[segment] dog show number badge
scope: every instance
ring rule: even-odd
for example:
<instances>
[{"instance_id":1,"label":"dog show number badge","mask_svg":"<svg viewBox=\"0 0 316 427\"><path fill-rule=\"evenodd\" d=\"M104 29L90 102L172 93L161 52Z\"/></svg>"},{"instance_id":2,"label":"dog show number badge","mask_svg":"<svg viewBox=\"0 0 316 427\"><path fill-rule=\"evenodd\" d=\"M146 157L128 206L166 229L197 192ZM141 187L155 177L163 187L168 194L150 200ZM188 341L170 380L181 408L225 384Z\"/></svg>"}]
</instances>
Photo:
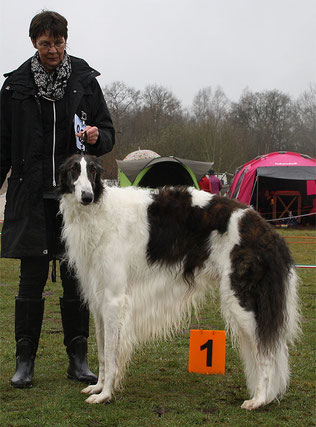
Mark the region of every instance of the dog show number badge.
<instances>
[{"instance_id":1,"label":"dog show number badge","mask_svg":"<svg viewBox=\"0 0 316 427\"><path fill-rule=\"evenodd\" d=\"M189 372L192 372L206 374L225 374L225 356L226 336L225 331L211 330L191 330L190 333L189 362L188 368Z\"/></svg>"},{"instance_id":2,"label":"dog show number badge","mask_svg":"<svg viewBox=\"0 0 316 427\"><path fill-rule=\"evenodd\" d=\"M82 110L82 115L80 119L77 114L75 114L74 119L74 126L75 134L78 134L79 133L85 130L86 126L85 120L86 122L87 118L87 114L83 111ZM79 150L84 151L86 150L84 142L84 137L82 137L80 138L76 135L76 145Z\"/></svg>"}]
</instances>

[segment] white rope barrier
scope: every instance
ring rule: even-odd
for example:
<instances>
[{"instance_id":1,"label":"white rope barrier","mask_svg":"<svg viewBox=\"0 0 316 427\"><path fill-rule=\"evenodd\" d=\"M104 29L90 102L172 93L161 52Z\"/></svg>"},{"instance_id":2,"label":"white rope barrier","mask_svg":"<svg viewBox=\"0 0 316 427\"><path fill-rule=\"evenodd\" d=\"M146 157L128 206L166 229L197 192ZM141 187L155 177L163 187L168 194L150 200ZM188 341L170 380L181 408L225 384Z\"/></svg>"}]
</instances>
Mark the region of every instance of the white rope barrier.
<instances>
[{"instance_id":1,"label":"white rope barrier","mask_svg":"<svg viewBox=\"0 0 316 427\"><path fill-rule=\"evenodd\" d=\"M276 221L283 221L283 220L299 218L309 216L316 215L316 211L315 213L312 213L295 216L284 217L280 217L280 218L265 220L268 222L272 222L271 221L275 222Z\"/></svg>"}]
</instances>

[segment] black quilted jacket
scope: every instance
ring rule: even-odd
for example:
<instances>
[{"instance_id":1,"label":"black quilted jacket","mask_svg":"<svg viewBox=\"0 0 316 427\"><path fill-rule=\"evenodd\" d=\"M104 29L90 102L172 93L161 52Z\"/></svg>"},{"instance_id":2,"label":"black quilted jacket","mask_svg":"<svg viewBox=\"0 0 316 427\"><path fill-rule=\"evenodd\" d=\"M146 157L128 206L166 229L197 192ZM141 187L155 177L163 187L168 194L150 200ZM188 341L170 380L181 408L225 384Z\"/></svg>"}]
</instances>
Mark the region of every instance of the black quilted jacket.
<instances>
[{"instance_id":1,"label":"black quilted jacket","mask_svg":"<svg viewBox=\"0 0 316 427\"><path fill-rule=\"evenodd\" d=\"M8 181L7 200L1 239L1 257L18 258L29 256L39 256L47 253L47 247L43 200L43 196L48 182L54 187L58 181L58 166L68 156L78 151L76 146L73 120L76 113L80 118L82 110L87 113L87 124L99 127L99 138L95 145L87 147L89 154L100 156L112 150L115 140L115 134L111 118L100 87L96 79L99 73L93 69L82 59L71 57L72 65L72 71L62 103L61 114L57 115L55 139L56 145L56 152L51 148L47 149L47 144L52 144L46 132L49 127L48 123L53 122L53 109L46 105L43 109L43 101L36 96L37 91L31 71L29 59L16 70L8 74L1 91L0 161L0 188L3 183L11 167L11 174Z\"/></svg>"}]
</instances>

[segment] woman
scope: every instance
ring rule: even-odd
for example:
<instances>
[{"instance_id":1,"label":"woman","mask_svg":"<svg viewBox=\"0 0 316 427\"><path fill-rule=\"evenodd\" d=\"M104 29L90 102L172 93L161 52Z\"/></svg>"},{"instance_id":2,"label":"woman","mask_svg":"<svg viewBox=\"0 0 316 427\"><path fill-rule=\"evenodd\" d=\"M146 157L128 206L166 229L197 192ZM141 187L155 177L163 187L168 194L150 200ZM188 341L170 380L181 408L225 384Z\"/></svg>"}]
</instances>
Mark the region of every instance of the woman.
<instances>
[{"instance_id":1,"label":"woman","mask_svg":"<svg viewBox=\"0 0 316 427\"><path fill-rule=\"evenodd\" d=\"M62 250L59 243L61 219L58 215L58 203L56 190L59 166L67 157L81 148L82 128L86 122L85 132L86 152L99 156L112 150L114 143L114 128L101 90L96 78L99 74L83 60L68 55L65 49L68 35L67 20L57 12L43 11L31 20L29 35L36 51L34 56L21 65L18 69L8 74L1 91L1 137L0 141L1 157L1 187L10 168L11 174L8 180L7 200L2 235L2 257L21 259L19 291L15 305L16 372L11 381L12 386L20 388L31 387L35 358L41 329L44 307L43 290L47 280L50 260L55 260ZM89 335L89 312L80 301L76 279L65 263L60 263L60 273L63 289L63 296L60 301L65 344L69 358L68 377L87 383L95 383L98 379L87 367L87 339ZM79 132L75 130L74 123L79 124Z\"/></svg>"},{"instance_id":2,"label":"woman","mask_svg":"<svg viewBox=\"0 0 316 427\"><path fill-rule=\"evenodd\" d=\"M220 195L220 191L222 188L222 183L219 178L215 175L215 173L213 169L211 169L208 171L209 177L209 182L210 192L214 194Z\"/></svg>"}]
</instances>

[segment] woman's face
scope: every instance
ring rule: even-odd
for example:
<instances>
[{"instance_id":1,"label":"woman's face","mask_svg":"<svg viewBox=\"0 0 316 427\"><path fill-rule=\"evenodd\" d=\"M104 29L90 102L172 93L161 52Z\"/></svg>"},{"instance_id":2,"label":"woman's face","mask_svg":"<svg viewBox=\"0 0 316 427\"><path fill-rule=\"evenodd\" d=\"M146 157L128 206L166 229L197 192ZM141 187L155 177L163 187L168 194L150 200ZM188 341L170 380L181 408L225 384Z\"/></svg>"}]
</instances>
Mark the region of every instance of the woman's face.
<instances>
[{"instance_id":1,"label":"woman's face","mask_svg":"<svg viewBox=\"0 0 316 427\"><path fill-rule=\"evenodd\" d=\"M39 54L40 60L42 64L48 72L52 73L55 69L62 61L64 57L64 53L66 45L65 38L62 36L58 37L54 37L45 32L36 39L32 39L33 46L38 50Z\"/></svg>"}]
</instances>

